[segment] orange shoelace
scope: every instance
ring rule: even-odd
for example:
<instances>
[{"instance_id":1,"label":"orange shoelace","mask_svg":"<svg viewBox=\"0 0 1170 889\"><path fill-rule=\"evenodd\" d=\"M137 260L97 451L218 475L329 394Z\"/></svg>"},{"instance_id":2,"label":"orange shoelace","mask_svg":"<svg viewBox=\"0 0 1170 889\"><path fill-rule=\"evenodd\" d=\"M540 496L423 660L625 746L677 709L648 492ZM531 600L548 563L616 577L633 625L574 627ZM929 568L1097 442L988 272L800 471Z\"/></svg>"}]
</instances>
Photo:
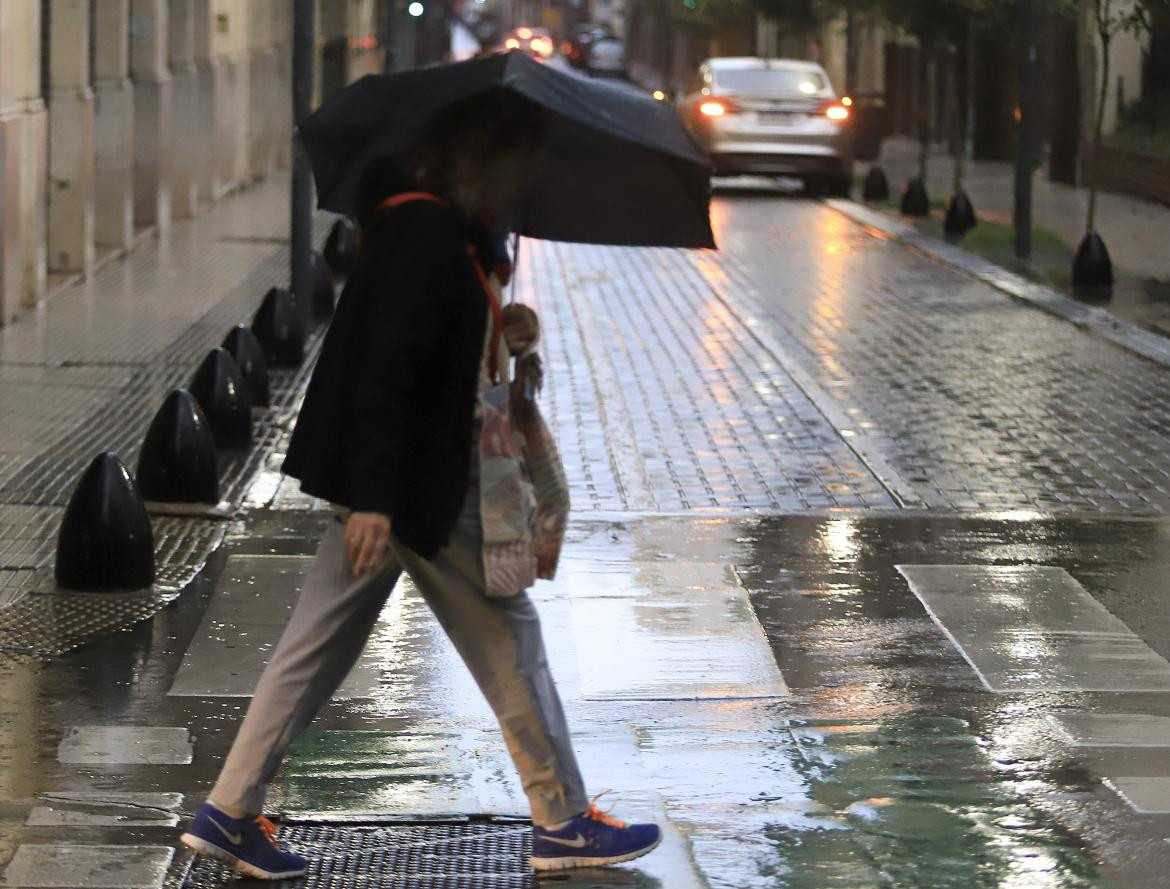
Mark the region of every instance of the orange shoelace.
<instances>
[{"instance_id":1,"label":"orange shoelace","mask_svg":"<svg viewBox=\"0 0 1170 889\"><path fill-rule=\"evenodd\" d=\"M619 829L624 829L628 827L628 823L613 817L608 814L612 810L614 806L607 810L602 810L597 807L596 801L612 791L607 790L594 796L591 801L590 805L583 815L585 817L598 822L607 826ZM616 807L616 799L614 804Z\"/></svg>"},{"instance_id":2,"label":"orange shoelace","mask_svg":"<svg viewBox=\"0 0 1170 889\"><path fill-rule=\"evenodd\" d=\"M275 839L278 830L276 826L272 821L265 817L261 816L256 819L256 822L262 831L273 845L277 845Z\"/></svg>"}]
</instances>

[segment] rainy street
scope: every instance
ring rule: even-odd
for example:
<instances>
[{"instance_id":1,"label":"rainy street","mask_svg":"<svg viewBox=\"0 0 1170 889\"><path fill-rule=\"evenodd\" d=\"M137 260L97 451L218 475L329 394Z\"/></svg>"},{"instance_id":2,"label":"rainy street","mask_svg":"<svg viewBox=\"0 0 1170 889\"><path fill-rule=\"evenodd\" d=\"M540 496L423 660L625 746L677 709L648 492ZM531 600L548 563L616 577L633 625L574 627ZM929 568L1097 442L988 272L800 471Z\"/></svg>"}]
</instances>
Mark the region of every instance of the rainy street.
<instances>
[{"instance_id":1,"label":"rainy street","mask_svg":"<svg viewBox=\"0 0 1170 889\"><path fill-rule=\"evenodd\" d=\"M659 822L663 846L631 865L537 879L525 865L529 810L490 709L410 582L395 590L361 659L278 773L267 803L288 845L313 857L301 886L832 887L1161 887L1170 852L1170 617L1163 600L1170 558L1169 368L851 217L835 205L751 182L720 183L711 209L719 252L522 242L515 296L541 313L546 382L540 402L561 448L575 506L557 579L532 589L588 791L624 818ZM285 219L287 192L265 184L243 193L65 294L0 335L2 403L26 419L3 464L0 714L0 863L5 887L218 887L238 878L178 846L178 829L208 793L331 514L277 471L322 329L307 338L305 366L278 373L250 455L222 465L230 517L155 518L159 572L152 598L68 593L45 583L69 486L95 450L113 446L132 467L154 404L253 306L288 254L270 241ZM184 312L143 315L132 294L194 277L215 287L183 284ZM106 320L78 329L73 320L101 300Z\"/></svg>"}]
</instances>

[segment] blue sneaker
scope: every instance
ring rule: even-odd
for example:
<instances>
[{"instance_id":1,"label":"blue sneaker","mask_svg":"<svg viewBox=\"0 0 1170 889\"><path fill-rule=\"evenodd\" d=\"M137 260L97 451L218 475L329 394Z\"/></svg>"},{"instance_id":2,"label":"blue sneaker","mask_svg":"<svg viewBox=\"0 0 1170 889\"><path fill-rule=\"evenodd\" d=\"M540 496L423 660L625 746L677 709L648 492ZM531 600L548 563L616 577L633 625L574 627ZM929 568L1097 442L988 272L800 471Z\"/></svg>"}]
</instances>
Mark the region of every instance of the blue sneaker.
<instances>
[{"instance_id":1,"label":"blue sneaker","mask_svg":"<svg viewBox=\"0 0 1170 889\"><path fill-rule=\"evenodd\" d=\"M265 880L278 880L297 877L306 873L308 861L300 856L282 851L275 841L276 826L265 817L237 819L228 816L206 801L201 805L187 830L180 838L181 842L200 854L214 859L249 877Z\"/></svg>"},{"instance_id":2,"label":"blue sneaker","mask_svg":"<svg viewBox=\"0 0 1170 889\"><path fill-rule=\"evenodd\" d=\"M660 844L662 837L661 829L655 824L628 824L610 816L592 804L584 813L571 819L565 826L558 830L537 827L533 828L533 849L530 863L535 871L554 871L575 868L607 866L629 861L647 854Z\"/></svg>"}]
</instances>

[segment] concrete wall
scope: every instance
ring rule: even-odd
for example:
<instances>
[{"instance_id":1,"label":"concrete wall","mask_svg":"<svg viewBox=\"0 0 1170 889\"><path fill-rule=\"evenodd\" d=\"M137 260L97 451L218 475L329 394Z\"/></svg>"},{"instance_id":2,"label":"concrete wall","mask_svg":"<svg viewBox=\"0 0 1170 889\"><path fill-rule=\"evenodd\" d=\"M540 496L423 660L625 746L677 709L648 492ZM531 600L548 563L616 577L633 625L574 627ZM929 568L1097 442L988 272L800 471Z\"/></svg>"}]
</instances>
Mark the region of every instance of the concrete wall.
<instances>
[{"instance_id":1,"label":"concrete wall","mask_svg":"<svg viewBox=\"0 0 1170 889\"><path fill-rule=\"evenodd\" d=\"M292 141L291 88L292 3L288 0L97 0L51 0L43 22L41 0L0 0L0 326L45 298L48 273L90 275L96 259L131 247L142 230L164 229L176 218L186 218L233 190L275 174L290 162ZM378 0L317 0L341 40L345 83L382 67L382 53L375 30Z\"/></svg>"}]
</instances>

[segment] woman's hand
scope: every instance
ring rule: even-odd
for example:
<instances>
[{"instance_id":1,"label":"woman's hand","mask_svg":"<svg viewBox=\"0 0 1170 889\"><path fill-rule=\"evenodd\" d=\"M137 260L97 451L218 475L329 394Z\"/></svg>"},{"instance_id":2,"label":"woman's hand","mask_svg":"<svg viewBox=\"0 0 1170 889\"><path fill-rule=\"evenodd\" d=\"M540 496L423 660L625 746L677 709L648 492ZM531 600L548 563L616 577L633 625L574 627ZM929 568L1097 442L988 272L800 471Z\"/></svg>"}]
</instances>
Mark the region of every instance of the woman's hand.
<instances>
[{"instance_id":1,"label":"woman's hand","mask_svg":"<svg viewBox=\"0 0 1170 889\"><path fill-rule=\"evenodd\" d=\"M534 347L540 337L540 327L537 315L531 308L519 303L513 303L503 307L503 327L502 334L506 345L511 355L522 355Z\"/></svg>"},{"instance_id":2,"label":"woman's hand","mask_svg":"<svg viewBox=\"0 0 1170 889\"><path fill-rule=\"evenodd\" d=\"M380 566L388 551L390 539L391 523L389 518L383 514L370 512L354 512L349 518L345 532L348 553L355 577L373 573Z\"/></svg>"}]
</instances>

